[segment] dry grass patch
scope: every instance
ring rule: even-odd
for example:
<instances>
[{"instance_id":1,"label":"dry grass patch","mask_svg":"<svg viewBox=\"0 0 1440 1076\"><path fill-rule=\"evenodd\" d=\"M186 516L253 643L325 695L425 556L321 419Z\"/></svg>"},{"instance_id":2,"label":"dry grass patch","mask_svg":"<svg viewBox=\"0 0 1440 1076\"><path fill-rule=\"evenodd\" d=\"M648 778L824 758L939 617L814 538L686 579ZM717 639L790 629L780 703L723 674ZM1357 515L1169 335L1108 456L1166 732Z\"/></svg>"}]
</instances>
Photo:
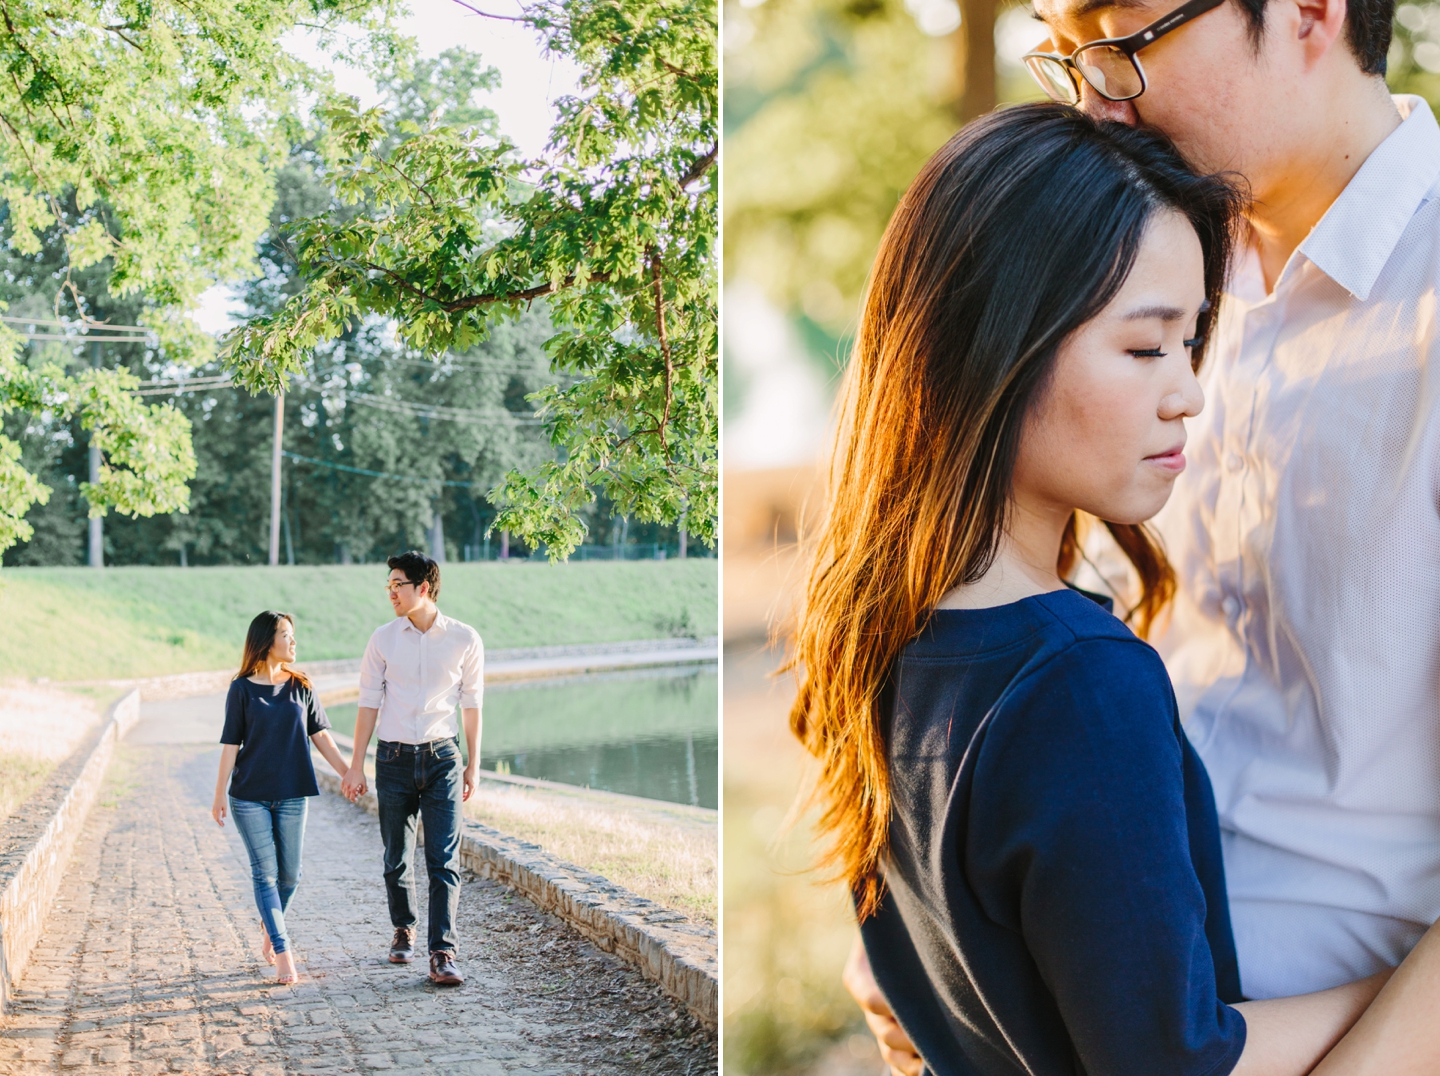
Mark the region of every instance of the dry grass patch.
<instances>
[{"instance_id":1,"label":"dry grass patch","mask_svg":"<svg viewBox=\"0 0 1440 1076\"><path fill-rule=\"evenodd\" d=\"M39 788L58 763L69 755L100 719L107 699L80 693L69 693L29 683L11 681L0 683L0 821L7 817Z\"/></svg>"},{"instance_id":2,"label":"dry grass patch","mask_svg":"<svg viewBox=\"0 0 1440 1076\"><path fill-rule=\"evenodd\" d=\"M578 789L574 793L483 780L465 808L468 815L505 832L539 845L559 858L599 874L632 891L697 920L715 924L718 898L718 845L716 820L685 809L668 809L664 804L636 805Z\"/></svg>"}]
</instances>

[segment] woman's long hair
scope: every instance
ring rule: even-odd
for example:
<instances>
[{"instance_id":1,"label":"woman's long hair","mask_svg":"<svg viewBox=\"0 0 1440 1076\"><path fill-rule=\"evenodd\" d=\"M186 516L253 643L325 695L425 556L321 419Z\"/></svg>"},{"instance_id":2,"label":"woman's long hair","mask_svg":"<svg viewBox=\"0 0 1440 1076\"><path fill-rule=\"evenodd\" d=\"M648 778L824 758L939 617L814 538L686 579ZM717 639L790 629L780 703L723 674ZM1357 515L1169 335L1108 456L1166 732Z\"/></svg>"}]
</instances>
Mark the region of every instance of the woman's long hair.
<instances>
[{"instance_id":1,"label":"woman's long hair","mask_svg":"<svg viewBox=\"0 0 1440 1076\"><path fill-rule=\"evenodd\" d=\"M883 726L887 679L903 647L918 635L944 594L986 573L1007 525L1014 465L1025 420L1064 340L1108 305L1132 268L1147 225L1156 211L1177 210L1192 222L1202 245L1208 310L1199 320L1203 338L1217 308L1241 198L1222 178L1195 176L1161 136L1092 118L1065 106L1037 103L996 112L969 124L931 159L908 190L888 225L873 266L840 406L826 516L816 536L813 563L788 665L799 678L791 730L821 762L816 795L828 847L821 862L850 883L862 920L878 907L890 809ZM1143 525L1105 524L1141 579L1141 598L1129 616L1142 636L1174 592L1174 575L1159 544ZM1078 554L1077 520L1071 519L1057 568L1067 575Z\"/></svg>"},{"instance_id":2,"label":"woman's long hair","mask_svg":"<svg viewBox=\"0 0 1440 1076\"><path fill-rule=\"evenodd\" d=\"M294 618L288 613L268 610L256 615L249 625L244 645L240 670L231 679L248 678L265 666L282 621L289 622L293 630ZM311 682L306 675L288 663L283 663L283 667L300 687L311 688Z\"/></svg>"}]
</instances>

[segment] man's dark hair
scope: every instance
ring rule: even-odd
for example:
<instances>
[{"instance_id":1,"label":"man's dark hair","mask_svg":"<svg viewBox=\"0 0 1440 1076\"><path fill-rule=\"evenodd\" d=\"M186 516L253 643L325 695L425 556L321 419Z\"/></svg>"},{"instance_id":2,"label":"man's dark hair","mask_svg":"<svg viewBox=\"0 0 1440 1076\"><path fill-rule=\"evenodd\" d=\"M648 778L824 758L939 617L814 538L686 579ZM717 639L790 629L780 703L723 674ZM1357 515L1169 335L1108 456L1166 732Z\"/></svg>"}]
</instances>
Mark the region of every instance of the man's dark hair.
<instances>
[{"instance_id":1,"label":"man's dark hair","mask_svg":"<svg viewBox=\"0 0 1440 1076\"><path fill-rule=\"evenodd\" d=\"M1347 42L1364 74L1384 76L1386 72L1386 59L1391 41L1395 0L1347 0ZM1236 0L1249 21L1252 41L1257 50L1264 33L1266 0Z\"/></svg>"},{"instance_id":2,"label":"man's dark hair","mask_svg":"<svg viewBox=\"0 0 1440 1076\"><path fill-rule=\"evenodd\" d=\"M419 551L411 550L387 559L388 569L402 571L410 582L417 586L422 583L429 583L429 595L433 601L438 601L440 590L440 566L432 559Z\"/></svg>"}]
</instances>

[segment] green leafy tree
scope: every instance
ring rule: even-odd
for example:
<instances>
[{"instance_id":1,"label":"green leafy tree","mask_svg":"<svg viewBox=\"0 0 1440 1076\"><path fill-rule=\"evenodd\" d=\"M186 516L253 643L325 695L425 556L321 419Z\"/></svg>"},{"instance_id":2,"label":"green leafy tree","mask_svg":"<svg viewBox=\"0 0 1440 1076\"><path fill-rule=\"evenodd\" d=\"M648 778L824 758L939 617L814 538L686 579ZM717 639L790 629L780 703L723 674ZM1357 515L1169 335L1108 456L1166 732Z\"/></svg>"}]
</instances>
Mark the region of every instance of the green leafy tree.
<instances>
[{"instance_id":1,"label":"green leafy tree","mask_svg":"<svg viewBox=\"0 0 1440 1076\"><path fill-rule=\"evenodd\" d=\"M280 43L283 35L304 25L326 37L341 27L361 27L363 42L399 51L401 43L380 31L390 14L389 0L58 0L19 0L0 12L0 42L7 78L0 80L0 199L5 203L7 245L14 255L31 258L59 249L61 271L53 282L51 314L91 325L102 315L78 276L98 268L113 297L144 297L137 319L153 331L153 358L162 363L203 360L212 344L186 315L207 285L248 271L272 200L271 172L297 129L296 94L327 85L327 79L292 59ZM188 421L170 408L144 404L130 395L135 379L127 370L67 370L62 361L33 362L13 332L0 331L0 414L76 420L105 454L100 482L78 487L93 514L113 509L136 516L185 510L194 464ZM24 517L32 505L45 503L51 490L21 462L21 444L0 434L0 551L33 533Z\"/></svg>"},{"instance_id":2,"label":"green leafy tree","mask_svg":"<svg viewBox=\"0 0 1440 1076\"><path fill-rule=\"evenodd\" d=\"M949 39L927 38L899 0L774 0L750 9L730 0L726 9L727 85L725 103L725 271L728 280L745 279L761 287L777 307L801 315L818 337L816 349L834 355L835 341L852 321L876 246L894 207L923 162L957 129L954 45Z\"/></svg>"},{"instance_id":3,"label":"green leafy tree","mask_svg":"<svg viewBox=\"0 0 1440 1076\"><path fill-rule=\"evenodd\" d=\"M286 412L281 557L303 563L375 559L409 546L425 546L438 507L464 544L479 540L474 531L495 517L483 494L515 466L533 467L553 454L525 396L556 381L543 345L554 329L538 307L496 327L485 340L463 353L448 353L438 364L399 344L376 317L315 348L302 376L291 380L285 396ZM177 395L173 406L192 421L197 465L189 514L121 522L106 528L107 557L118 563L264 563L268 554L271 398L228 386ZM251 314L278 311L303 285L291 240L295 222L321 213L354 214L355 208L338 203L313 137L295 148L276 176L276 198L258 256L260 273L241 289L245 305ZM432 115L493 130L496 117L476 104L476 95L495 84L495 72L473 55L456 50L385 74L380 82L391 125ZM53 541L31 550L34 542L17 550L16 561L42 563L53 554ZM83 452L62 451L71 475L84 476ZM219 372L209 365L195 373Z\"/></svg>"},{"instance_id":4,"label":"green leafy tree","mask_svg":"<svg viewBox=\"0 0 1440 1076\"><path fill-rule=\"evenodd\" d=\"M428 356L465 351L542 298L558 332L548 346L564 381L533 395L557 453L528 470L512 469L494 495L503 508L495 524L565 557L583 540L597 491L625 515L664 523L686 518L690 531L707 544L715 540L717 487L716 182L718 86L715 7L678 0L541 0L526 7L522 20L544 34L548 50L573 57L584 70L581 93L562 102L545 159L528 161L482 125L415 118L416 107L397 126L386 108L331 107L325 114L335 187L352 214L322 214L300 224L293 234L305 286L278 311L253 318L228 341L225 361L247 385L274 391L305 371L312 349L347 332L370 314L394 320L403 343Z\"/></svg>"}]
</instances>

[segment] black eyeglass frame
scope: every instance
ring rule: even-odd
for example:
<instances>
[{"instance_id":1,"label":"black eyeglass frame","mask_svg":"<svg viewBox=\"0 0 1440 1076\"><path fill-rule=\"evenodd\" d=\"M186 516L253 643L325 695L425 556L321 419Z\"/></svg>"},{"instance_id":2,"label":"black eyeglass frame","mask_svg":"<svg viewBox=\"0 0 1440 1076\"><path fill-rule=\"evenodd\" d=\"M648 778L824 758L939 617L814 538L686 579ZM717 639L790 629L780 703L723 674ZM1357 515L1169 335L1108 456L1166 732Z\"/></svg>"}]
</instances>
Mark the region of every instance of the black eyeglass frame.
<instances>
[{"instance_id":1,"label":"black eyeglass frame","mask_svg":"<svg viewBox=\"0 0 1440 1076\"><path fill-rule=\"evenodd\" d=\"M1148 89L1147 77L1136 53L1175 29L1221 5L1225 0L1188 0L1184 4L1132 34L1118 38L1100 39L1083 44L1067 56L1056 53L1033 51L1025 54L1022 58L1034 79L1045 89L1046 85L1028 62L1032 59L1043 59L1058 62L1071 81L1076 101L1066 103L1075 104L1080 100L1080 79L1105 99L1113 101L1135 100ZM1119 97L1113 96L1095 85L1087 78L1075 59L1081 52L1100 47L1112 47L1123 53L1140 77L1140 89L1134 94Z\"/></svg>"}]
</instances>

